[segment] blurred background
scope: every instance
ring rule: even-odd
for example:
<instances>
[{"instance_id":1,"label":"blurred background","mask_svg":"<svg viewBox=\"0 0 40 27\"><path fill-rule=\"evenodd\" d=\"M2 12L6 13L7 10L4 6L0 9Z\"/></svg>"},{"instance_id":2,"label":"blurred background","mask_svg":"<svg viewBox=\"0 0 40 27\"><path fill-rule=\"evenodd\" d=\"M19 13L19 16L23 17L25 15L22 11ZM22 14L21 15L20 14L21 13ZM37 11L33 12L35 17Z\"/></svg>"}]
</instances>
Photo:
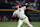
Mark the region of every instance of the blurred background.
<instances>
[{"instance_id":1,"label":"blurred background","mask_svg":"<svg viewBox=\"0 0 40 27\"><path fill-rule=\"evenodd\" d=\"M28 2L29 5L28 6L29 8L37 10L40 10L40 0L0 0L0 9L2 10L3 9L16 9L14 5L15 3L19 3L20 8L21 6L21 5L25 3L26 2ZM0 22L9 21L18 21L18 20L17 16L16 18L11 18L14 11L6 11L4 10L4 11L0 11ZM29 10L27 10L29 9L25 10L25 15L27 15L30 21L35 21L39 22L40 20L40 12Z\"/></svg>"}]
</instances>

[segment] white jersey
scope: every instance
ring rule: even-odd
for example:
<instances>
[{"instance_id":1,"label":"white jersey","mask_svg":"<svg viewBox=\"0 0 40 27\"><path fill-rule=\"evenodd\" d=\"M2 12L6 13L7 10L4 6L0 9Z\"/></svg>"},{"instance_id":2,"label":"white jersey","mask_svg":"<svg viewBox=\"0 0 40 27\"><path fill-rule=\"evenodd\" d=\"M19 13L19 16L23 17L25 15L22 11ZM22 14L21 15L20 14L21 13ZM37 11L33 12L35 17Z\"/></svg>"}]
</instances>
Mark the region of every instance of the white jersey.
<instances>
[{"instance_id":1,"label":"white jersey","mask_svg":"<svg viewBox=\"0 0 40 27\"><path fill-rule=\"evenodd\" d=\"M26 6L25 6L23 7L22 7L17 10L13 13L13 16L17 17L16 16L20 19L24 19L26 16L24 13L25 8L26 10Z\"/></svg>"}]
</instances>

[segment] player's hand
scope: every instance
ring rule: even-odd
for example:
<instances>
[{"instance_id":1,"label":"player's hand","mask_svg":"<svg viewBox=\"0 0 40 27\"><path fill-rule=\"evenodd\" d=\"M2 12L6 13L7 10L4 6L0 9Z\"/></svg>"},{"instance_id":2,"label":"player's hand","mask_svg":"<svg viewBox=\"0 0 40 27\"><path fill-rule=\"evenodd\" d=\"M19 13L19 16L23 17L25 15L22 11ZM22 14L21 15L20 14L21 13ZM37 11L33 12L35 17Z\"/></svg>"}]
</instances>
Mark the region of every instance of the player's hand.
<instances>
[{"instance_id":1,"label":"player's hand","mask_svg":"<svg viewBox=\"0 0 40 27\"><path fill-rule=\"evenodd\" d=\"M28 4L29 3L25 3L26 7Z\"/></svg>"},{"instance_id":2,"label":"player's hand","mask_svg":"<svg viewBox=\"0 0 40 27\"><path fill-rule=\"evenodd\" d=\"M10 18L16 18L14 16Z\"/></svg>"}]
</instances>

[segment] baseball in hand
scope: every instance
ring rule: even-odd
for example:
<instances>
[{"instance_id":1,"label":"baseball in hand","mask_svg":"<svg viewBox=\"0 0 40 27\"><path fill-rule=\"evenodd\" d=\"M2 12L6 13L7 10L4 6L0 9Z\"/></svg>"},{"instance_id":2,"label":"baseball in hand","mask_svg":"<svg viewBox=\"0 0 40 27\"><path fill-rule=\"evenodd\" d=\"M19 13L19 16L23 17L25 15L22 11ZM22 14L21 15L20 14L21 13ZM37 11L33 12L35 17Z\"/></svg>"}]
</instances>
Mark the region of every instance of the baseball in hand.
<instances>
[{"instance_id":1,"label":"baseball in hand","mask_svg":"<svg viewBox=\"0 0 40 27\"><path fill-rule=\"evenodd\" d=\"M28 3L25 3L25 5L28 5Z\"/></svg>"}]
</instances>

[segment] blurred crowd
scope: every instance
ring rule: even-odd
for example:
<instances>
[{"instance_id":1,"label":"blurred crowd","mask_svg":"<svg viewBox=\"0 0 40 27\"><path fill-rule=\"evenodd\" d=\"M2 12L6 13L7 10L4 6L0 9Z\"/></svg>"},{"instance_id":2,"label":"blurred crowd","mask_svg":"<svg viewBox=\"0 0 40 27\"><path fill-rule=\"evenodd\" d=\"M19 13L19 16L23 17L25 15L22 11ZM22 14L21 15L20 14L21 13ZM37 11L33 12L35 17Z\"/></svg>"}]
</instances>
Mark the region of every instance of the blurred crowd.
<instances>
[{"instance_id":1,"label":"blurred crowd","mask_svg":"<svg viewBox=\"0 0 40 27\"><path fill-rule=\"evenodd\" d=\"M14 21L18 21L18 20L17 16L16 18L11 18L10 16L10 18L7 16L0 16L0 21L3 22L7 21L5 22L12 21L10 22Z\"/></svg>"},{"instance_id":2,"label":"blurred crowd","mask_svg":"<svg viewBox=\"0 0 40 27\"><path fill-rule=\"evenodd\" d=\"M8 21L8 18L5 16L0 16L0 21Z\"/></svg>"},{"instance_id":3,"label":"blurred crowd","mask_svg":"<svg viewBox=\"0 0 40 27\"><path fill-rule=\"evenodd\" d=\"M40 8L40 1L39 3L40 0L4 0L4 3L3 0L0 4L1 4L0 7L1 8L11 9L15 9L14 3L15 4L16 3L20 4L18 5L21 6L26 2L28 2L29 7L28 5L28 7L32 9L40 9L39 6ZM0 1L1 1L2 0L0 0Z\"/></svg>"}]
</instances>

